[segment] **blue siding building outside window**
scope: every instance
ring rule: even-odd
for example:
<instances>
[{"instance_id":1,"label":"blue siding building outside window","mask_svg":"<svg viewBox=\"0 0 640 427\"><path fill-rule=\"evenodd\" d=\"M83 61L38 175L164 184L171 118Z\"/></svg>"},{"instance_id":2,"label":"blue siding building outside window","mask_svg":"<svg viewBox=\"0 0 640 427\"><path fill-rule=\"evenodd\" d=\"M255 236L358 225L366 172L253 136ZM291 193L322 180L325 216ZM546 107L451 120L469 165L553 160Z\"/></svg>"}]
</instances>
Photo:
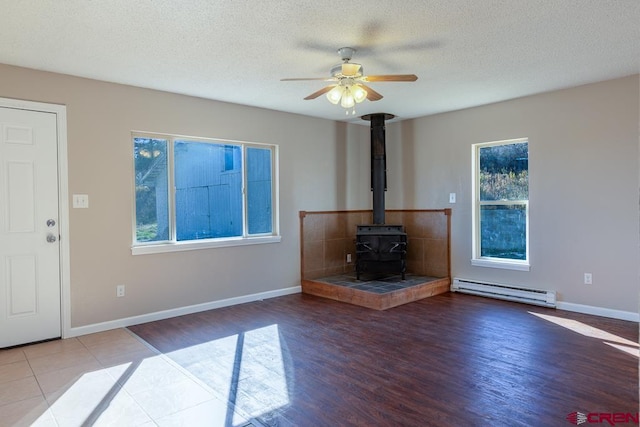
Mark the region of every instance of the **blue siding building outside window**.
<instances>
[{"instance_id":1,"label":"blue siding building outside window","mask_svg":"<svg viewBox=\"0 0 640 427\"><path fill-rule=\"evenodd\" d=\"M136 183L136 242L172 241L171 226L175 227L175 241L183 241L263 235L273 233L273 147L188 140L175 138L150 138L133 136ZM168 189L174 187L173 209L170 209L172 196ZM173 164L173 177L167 172ZM171 212L175 220L171 222ZM246 188L243 193L243 181Z\"/></svg>"}]
</instances>

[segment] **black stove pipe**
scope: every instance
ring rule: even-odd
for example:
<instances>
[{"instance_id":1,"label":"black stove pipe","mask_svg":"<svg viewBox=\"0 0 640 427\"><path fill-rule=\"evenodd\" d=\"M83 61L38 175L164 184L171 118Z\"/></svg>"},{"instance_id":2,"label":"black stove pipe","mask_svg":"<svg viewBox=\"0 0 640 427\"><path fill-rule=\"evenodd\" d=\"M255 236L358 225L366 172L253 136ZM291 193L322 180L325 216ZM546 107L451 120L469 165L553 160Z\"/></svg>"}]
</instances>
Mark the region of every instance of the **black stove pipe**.
<instances>
[{"instance_id":1,"label":"black stove pipe","mask_svg":"<svg viewBox=\"0 0 640 427\"><path fill-rule=\"evenodd\" d=\"M362 116L362 119L371 122L371 186L373 194L373 224L385 224L385 202L386 180L386 159L385 136L385 120L393 119L394 115L385 113L376 113Z\"/></svg>"}]
</instances>

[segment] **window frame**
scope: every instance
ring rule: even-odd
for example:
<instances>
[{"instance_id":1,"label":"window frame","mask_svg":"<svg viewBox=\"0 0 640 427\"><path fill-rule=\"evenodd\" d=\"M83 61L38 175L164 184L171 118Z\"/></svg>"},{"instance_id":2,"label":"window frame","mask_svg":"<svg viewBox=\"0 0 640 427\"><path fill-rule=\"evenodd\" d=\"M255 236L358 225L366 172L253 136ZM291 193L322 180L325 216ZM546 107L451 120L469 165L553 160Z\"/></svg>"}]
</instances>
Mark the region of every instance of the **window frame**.
<instances>
[{"instance_id":1,"label":"window frame","mask_svg":"<svg viewBox=\"0 0 640 427\"><path fill-rule=\"evenodd\" d=\"M526 200L502 200L480 201L480 149L488 147L524 143L528 143L528 150L530 147L530 142L528 137L472 144L472 255L471 264L475 266L525 271L530 271L531 266L530 261L530 235L529 231L530 223L530 210L529 206L530 198L530 193ZM480 214L482 206L524 206L525 210L525 250L526 254L524 260L482 256L481 253L481 235ZM527 167L528 179L530 181L530 171Z\"/></svg>"},{"instance_id":2,"label":"window frame","mask_svg":"<svg viewBox=\"0 0 640 427\"><path fill-rule=\"evenodd\" d=\"M239 246L281 242L279 222L279 183L278 146L274 144L261 143L213 138L199 137L139 131L132 131L131 136L131 144L137 138L143 138L162 139L167 141L167 188L169 224L169 239L154 241L137 241L135 178L135 157L132 156L133 171L132 175L133 179L132 228L132 243L131 250L133 255L138 255L226 247ZM241 147L242 203L242 235L238 236L178 241L176 225L176 198L174 149L176 141L181 141L216 144L225 146L230 145ZM248 234L248 217L246 152L248 148L270 149L271 155L271 169L272 229L271 233Z\"/></svg>"}]
</instances>

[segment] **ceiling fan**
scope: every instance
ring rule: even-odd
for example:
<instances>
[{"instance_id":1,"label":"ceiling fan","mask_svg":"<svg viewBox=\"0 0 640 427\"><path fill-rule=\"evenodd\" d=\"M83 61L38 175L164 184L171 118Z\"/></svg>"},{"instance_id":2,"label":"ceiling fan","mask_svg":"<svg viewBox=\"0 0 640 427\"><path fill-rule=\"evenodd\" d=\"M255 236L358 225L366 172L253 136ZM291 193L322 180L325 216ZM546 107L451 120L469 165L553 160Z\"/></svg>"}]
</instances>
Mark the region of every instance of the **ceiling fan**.
<instances>
[{"instance_id":1,"label":"ceiling fan","mask_svg":"<svg viewBox=\"0 0 640 427\"><path fill-rule=\"evenodd\" d=\"M360 103L367 99L370 101L377 101L383 98L383 96L364 83L373 82L412 82L417 80L417 76L413 74L371 75L364 75L362 64L352 63L350 61L356 49L349 47L343 47L337 50L343 62L331 68L331 77L327 78L289 78L281 79L281 81L294 81L317 80L332 82L333 83L311 94L304 98L306 100L312 100L326 93L327 98L332 104L336 104L340 103L343 108L347 109L348 115L351 108L351 114L355 114L355 104Z\"/></svg>"}]
</instances>

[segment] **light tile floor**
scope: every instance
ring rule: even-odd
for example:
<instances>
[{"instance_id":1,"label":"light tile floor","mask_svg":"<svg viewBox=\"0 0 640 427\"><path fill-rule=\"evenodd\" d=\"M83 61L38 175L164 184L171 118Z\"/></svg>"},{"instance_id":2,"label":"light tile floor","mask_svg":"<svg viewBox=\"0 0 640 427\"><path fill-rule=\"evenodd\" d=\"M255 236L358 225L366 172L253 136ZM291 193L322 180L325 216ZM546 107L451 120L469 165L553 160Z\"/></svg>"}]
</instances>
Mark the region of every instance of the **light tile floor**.
<instances>
[{"instance_id":1,"label":"light tile floor","mask_svg":"<svg viewBox=\"0 0 640 427\"><path fill-rule=\"evenodd\" d=\"M235 412L207 385L126 329L117 329L70 339L52 341L0 351L0 426L170 426L243 426L252 425L244 416Z\"/></svg>"}]
</instances>

